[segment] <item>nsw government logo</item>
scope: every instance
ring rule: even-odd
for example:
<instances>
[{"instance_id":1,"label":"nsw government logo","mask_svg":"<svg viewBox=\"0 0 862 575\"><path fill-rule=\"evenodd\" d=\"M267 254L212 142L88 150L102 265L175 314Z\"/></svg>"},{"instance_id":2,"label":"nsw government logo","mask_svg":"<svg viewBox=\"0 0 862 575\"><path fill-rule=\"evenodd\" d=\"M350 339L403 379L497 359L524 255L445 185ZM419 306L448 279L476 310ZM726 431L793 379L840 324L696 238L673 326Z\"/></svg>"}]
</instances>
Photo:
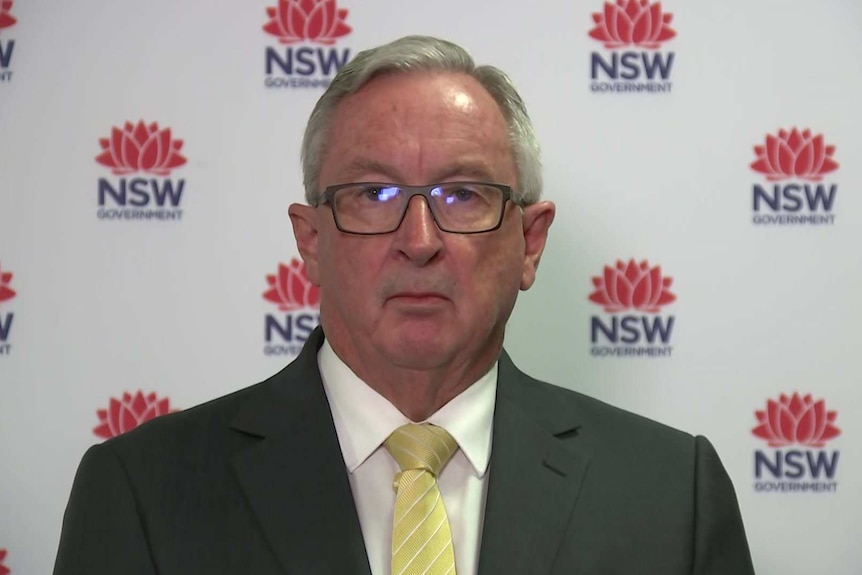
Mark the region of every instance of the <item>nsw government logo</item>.
<instances>
[{"instance_id":1,"label":"nsw government logo","mask_svg":"<svg viewBox=\"0 0 862 575\"><path fill-rule=\"evenodd\" d=\"M0 265L0 356L10 355L12 346L10 339L14 315L11 311L7 311L8 301L12 299L16 296L16 292L10 286L13 274L4 270Z\"/></svg>"},{"instance_id":2,"label":"nsw government logo","mask_svg":"<svg viewBox=\"0 0 862 575\"><path fill-rule=\"evenodd\" d=\"M759 425L752 430L753 435L767 442L770 450L756 450L754 456L755 479L754 489L759 492L800 492L821 493L837 491L836 471L839 458L839 450L825 450L826 442L840 435L841 431L834 425L838 412L827 410L823 399L814 401L810 394L803 396L795 392L792 396L782 394L778 400L768 400L765 410L755 412Z\"/></svg>"},{"instance_id":3,"label":"nsw government logo","mask_svg":"<svg viewBox=\"0 0 862 575\"><path fill-rule=\"evenodd\" d=\"M335 0L279 0L276 6L265 9L270 20L262 27L264 31L278 41L280 47L268 46L265 52L265 86L269 88L325 88L329 86L331 79L350 59L350 48L336 46L337 41L350 33L352 29L346 22L348 10L339 8Z\"/></svg>"},{"instance_id":4,"label":"nsw government logo","mask_svg":"<svg viewBox=\"0 0 862 575\"><path fill-rule=\"evenodd\" d=\"M0 0L0 84L11 82L13 74L11 67L12 63L12 58L15 46L15 40L7 38L7 29L15 25L17 21L10 12L13 4L13 0Z\"/></svg>"},{"instance_id":5,"label":"nsw government logo","mask_svg":"<svg viewBox=\"0 0 862 575\"><path fill-rule=\"evenodd\" d=\"M171 409L169 398L160 398L154 393L145 395L139 390L134 394L127 392L123 393L121 398L111 398L107 409L98 409L97 413L100 423L93 429L93 433L99 437L109 439L131 430L144 423L159 416L177 411L177 409Z\"/></svg>"},{"instance_id":6,"label":"nsw government logo","mask_svg":"<svg viewBox=\"0 0 862 575\"><path fill-rule=\"evenodd\" d=\"M660 2L651 3L647 0L616 0L616 2L605 2L603 10L592 15L595 26L589 32L590 37L603 44L606 52L592 52L590 61L591 91L597 93L619 93L638 92L659 93L670 92L672 87L670 78L675 56L673 52L659 52L663 43L675 37L677 32L670 27L673 15L663 12Z\"/></svg>"},{"instance_id":7,"label":"nsw government logo","mask_svg":"<svg viewBox=\"0 0 862 575\"><path fill-rule=\"evenodd\" d=\"M168 178L172 170L185 164L187 160L180 152L184 141L173 138L170 128L160 128L156 122L147 124L142 120L135 124L127 121L123 128L113 127L110 137L98 140L103 152L96 157L96 162L110 169L117 178L98 178L98 206L97 217L102 220L150 220L179 221L184 213L180 206L186 180Z\"/></svg>"},{"instance_id":8,"label":"nsw government logo","mask_svg":"<svg viewBox=\"0 0 862 575\"><path fill-rule=\"evenodd\" d=\"M13 572L5 565L5 561L7 554L7 549L0 549L0 575L9 575Z\"/></svg>"},{"instance_id":9,"label":"nsw government logo","mask_svg":"<svg viewBox=\"0 0 862 575\"><path fill-rule=\"evenodd\" d=\"M610 317L591 316L591 355L599 357L624 357L631 356L668 357L673 352L670 343L675 317L659 315L664 306L676 300L676 296L670 290L673 278L663 276L660 266L652 266L645 260L639 263L632 259L627 263L618 260L615 266L605 266L603 274L592 279L595 290L588 299L602 308Z\"/></svg>"},{"instance_id":10,"label":"nsw government logo","mask_svg":"<svg viewBox=\"0 0 862 575\"><path fill-rule=\"evenodd\" d=\"M267 275L266 279L270 287L263 295L264 300L277 305L280 314L267 313L264 318L264 327L265 337L264 354L270 356L297 355L310 334L319 323L319 312L320 290L307 279L305 263L293 258L288 266L280 262L277 274Z\"/></svg>"},{"instance_id":11,"label":"nsw government logo","mask_svg":"<svg viewBox=\"0 0 862 575\"><path fill-rule=\"evenodd\" d=\"M779 224L834 224L835 215L832 211L837 193L838 184L823 181L825 175L834 172L839 166L832 157L836 146L826 144L822 134L813 135L810 129L799 130L795 127L789 130L779 130L777 134L768 134L763 145L753 146L757 159L750 164L751 169L765 176L768 184L764 185L754 183L753 188L753 224Z\"/></svg>"}]
</instances>

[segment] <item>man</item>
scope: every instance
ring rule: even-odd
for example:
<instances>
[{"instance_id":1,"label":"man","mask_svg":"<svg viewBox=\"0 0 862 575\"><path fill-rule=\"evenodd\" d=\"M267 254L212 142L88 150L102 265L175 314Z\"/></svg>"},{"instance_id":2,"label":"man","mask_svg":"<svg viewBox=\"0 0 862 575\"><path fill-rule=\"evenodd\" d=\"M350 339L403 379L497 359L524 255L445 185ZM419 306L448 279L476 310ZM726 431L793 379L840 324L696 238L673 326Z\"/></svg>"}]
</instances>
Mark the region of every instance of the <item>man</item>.
<instances>
[{"instance_id":1,"label":"man","mask_svg":"<svg viewBox=\"0 0 862 575\"><path fill-rule=\"evenodd\" d=\"M359 55L339 72L311 115L302 147L307 204L289 208L296 239L310 279L321 287L321 325L295 362L267 381L199 407L160 419L89 450L81 464L66 514L55 574L384 574L393 573L742 575L754 573L734 492L711 444L567 390L536 381L517 370L502 349L505 326L519 290L531 288L554 214L553 203L541 202L538 148L523 103L505 75L492 67L475 67L462 48L434 38L408 37ZM419 451L432 451L437 463L425 463Z\"/></svg>"}]
</instances>

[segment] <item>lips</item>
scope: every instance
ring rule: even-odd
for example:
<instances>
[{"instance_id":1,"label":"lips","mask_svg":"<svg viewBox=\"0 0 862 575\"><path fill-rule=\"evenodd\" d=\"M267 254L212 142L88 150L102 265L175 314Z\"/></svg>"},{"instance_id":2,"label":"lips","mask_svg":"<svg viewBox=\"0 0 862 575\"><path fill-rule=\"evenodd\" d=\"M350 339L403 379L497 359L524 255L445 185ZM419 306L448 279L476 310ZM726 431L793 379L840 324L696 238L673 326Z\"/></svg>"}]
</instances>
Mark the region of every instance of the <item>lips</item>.
<instances>
[{"instance_id":1,"label":"lips","mask_svg":"<svg viewBox=\"0 0 862 575\"><path fill-rule=\"evenodd\" d=\"M399 272L388 274L381 281L378 293L381 297L380 302L385 303L400 303L406 305L429 305L452 301L456 288L456 283L448 274L442 273L415 274L410 269Z\"/></svg>"},{"instance_id":2,"label":"lips","mask_svg":"<svg viewBox=\"0 0 862 575\"><path fill-rule=\"evenodd\" d=\"M449 298L437 292L414 292L398 292L386 298L386 302L398 306L403 306L420 309L423 308L433 308L450 301Z\"/></svg>"},{"instance_id":3,"label":"lips","mask_svg":"<svg viewBox=\"0 0 862 575\"><path fill-rule=\"evenodd\" d=\"M389 297L388 299L397 299L423 301L442 300L447 300L448 298L442 294L430 292L405 292L403 293L397 293Z\"/></svg>"}]
</instances>

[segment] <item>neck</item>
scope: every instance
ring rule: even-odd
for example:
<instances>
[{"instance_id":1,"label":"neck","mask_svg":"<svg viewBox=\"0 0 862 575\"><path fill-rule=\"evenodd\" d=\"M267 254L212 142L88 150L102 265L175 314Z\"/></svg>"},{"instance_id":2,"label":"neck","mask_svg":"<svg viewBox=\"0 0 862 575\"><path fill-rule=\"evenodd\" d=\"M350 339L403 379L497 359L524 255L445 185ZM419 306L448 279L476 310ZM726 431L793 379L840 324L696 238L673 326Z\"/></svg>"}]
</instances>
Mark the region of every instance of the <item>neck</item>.
<instances>
[{"instance_id":1,"label":"neck","mask_svg":"<svg viewBox=\"0 0 862 575\"><path fill-rule=\"evenodd\" d=\"M329 342L337 356L365 383L385 398L410 420L414 422L424 421L486 374L498 358L502 347L502 342L476 357L463 360L455 360L439 366L425 366L417 367L398 365L385 361L368 361L368 355L351 353L352 348L339 346L339 342L329 338Z\"/></svg>"}]
</instances>

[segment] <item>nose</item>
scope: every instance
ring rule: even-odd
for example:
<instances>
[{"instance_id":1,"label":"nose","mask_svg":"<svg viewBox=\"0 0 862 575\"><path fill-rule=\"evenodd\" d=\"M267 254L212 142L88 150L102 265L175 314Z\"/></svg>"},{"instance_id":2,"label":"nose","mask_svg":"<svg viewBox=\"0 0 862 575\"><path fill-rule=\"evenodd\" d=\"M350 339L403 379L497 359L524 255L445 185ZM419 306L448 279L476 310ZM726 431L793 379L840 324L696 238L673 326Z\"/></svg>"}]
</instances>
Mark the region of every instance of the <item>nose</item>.
<instances>
[{"instance_id":1,"label":"nose","mask_svg":"<svg viewBox=\"0 0 862 575\"><path fill-rule=\"evenodd\" d=\"M429 206L425 198L421 196L414 196L409 202L406 211L399 227L395 232L394 247L417 265L424 265L432 261L443 248L441 233L434 220Z\"/></svg>"}]
</instances>

